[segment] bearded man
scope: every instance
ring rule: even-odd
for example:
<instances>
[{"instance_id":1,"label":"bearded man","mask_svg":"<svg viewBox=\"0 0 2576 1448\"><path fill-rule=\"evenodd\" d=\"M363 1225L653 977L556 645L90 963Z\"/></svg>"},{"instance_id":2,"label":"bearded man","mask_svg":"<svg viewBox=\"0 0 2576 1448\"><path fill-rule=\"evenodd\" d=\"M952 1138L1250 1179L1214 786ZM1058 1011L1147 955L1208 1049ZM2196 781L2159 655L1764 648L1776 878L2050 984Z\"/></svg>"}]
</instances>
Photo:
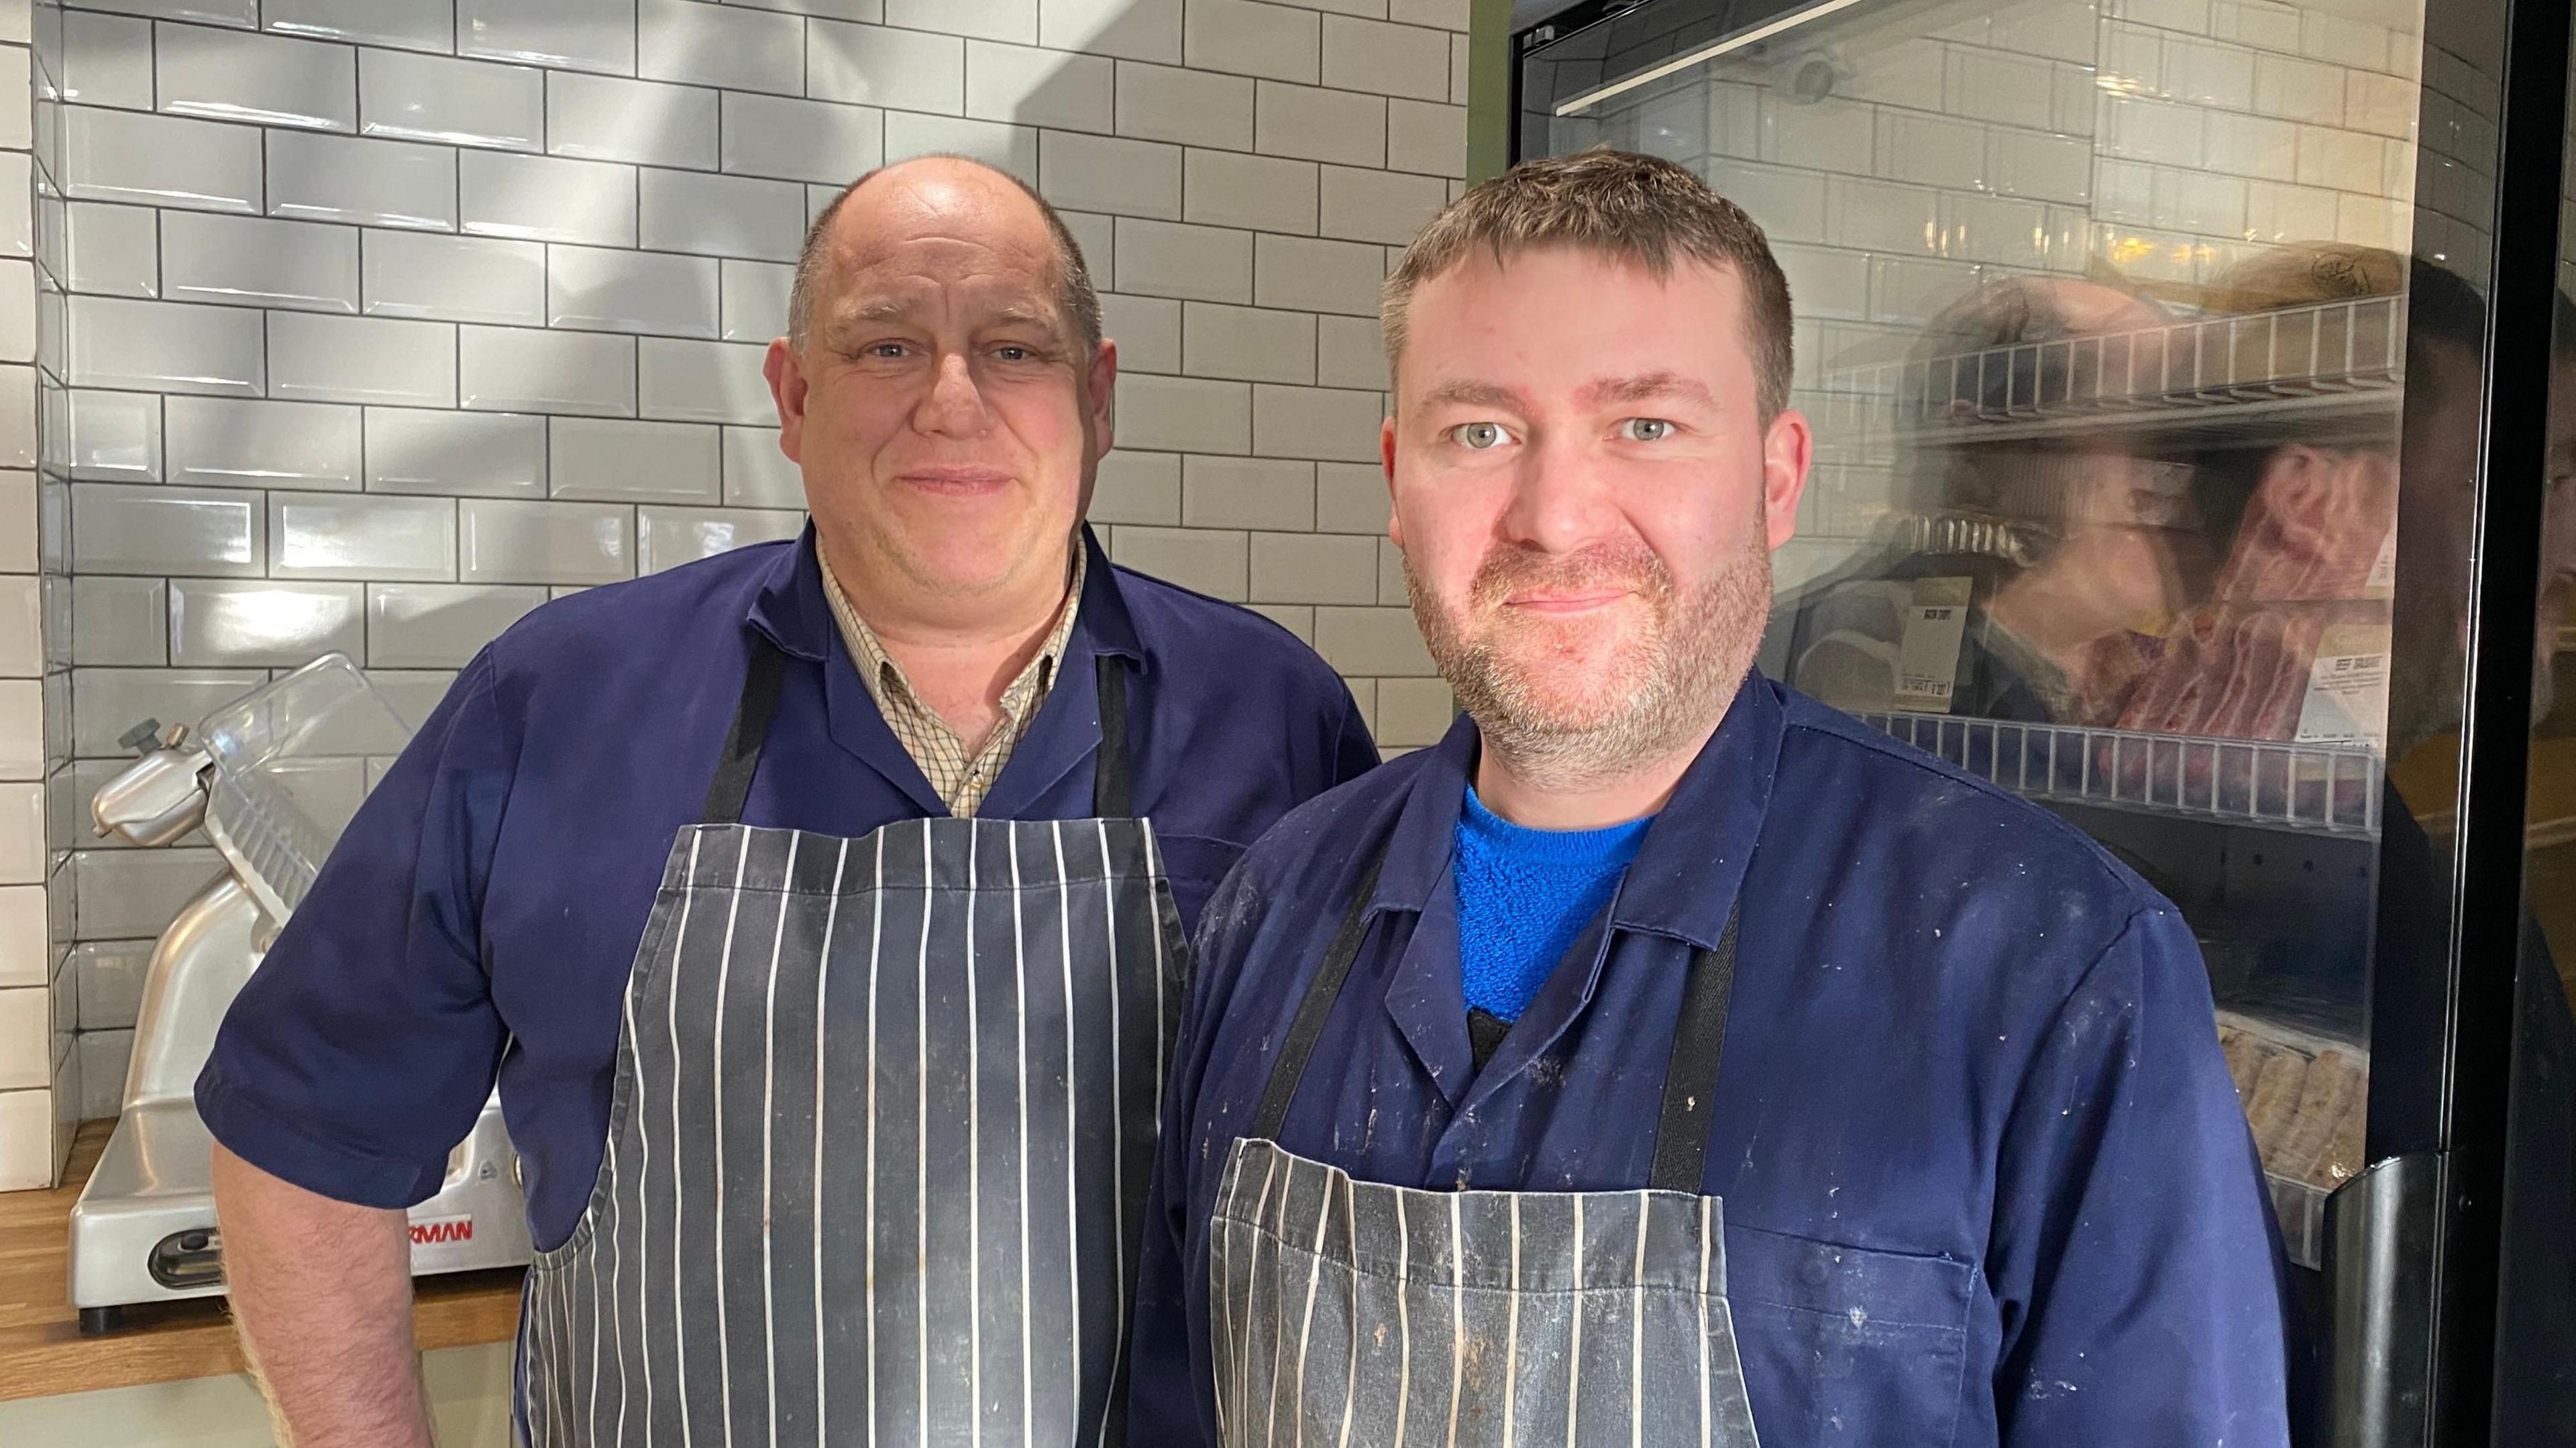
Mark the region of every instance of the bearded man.
<instances>
[{"instance_id":1,"label":"bearded man","mask_svg":"<svg viewBox=\"0 0 2576 1448\"><path fill-rule=\"evenodd\" d=\"M1677 165L1596 151L1527 164L1464 195L1420 236L1385 290L1397 405L1381 443L1416 617L1467 713L1443 741L1285 815L1210 898L1174 1062L1135 1321L1130 1443L1882 1445L2285 1444L2284 1275L2251 1141L2214 1036L2210 986L2176 910L2076 829L1761 677L1751 666L1770 597L1769 552L1789 537L1811 453L1809 424L1790 407L1790 297L1758 227Z\"/></svg>"}]
</instances>

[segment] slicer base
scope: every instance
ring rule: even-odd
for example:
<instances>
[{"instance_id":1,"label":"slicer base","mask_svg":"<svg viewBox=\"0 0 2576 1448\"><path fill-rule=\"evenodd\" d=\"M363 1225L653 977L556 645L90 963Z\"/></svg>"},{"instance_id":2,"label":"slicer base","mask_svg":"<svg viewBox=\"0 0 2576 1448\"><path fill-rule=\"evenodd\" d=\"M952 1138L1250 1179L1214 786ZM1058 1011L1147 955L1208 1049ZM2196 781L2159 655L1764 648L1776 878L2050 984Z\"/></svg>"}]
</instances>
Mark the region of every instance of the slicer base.
<instances>
[{"instance_id":1,"label":"slicer base","mask_svg":"<svg viewBox=\"0 0 2576 1448\"><path fill-rule=\"evenodd\" d=\"M189 1100L131 1104L120 1118L70 1218L69 1293L90 1332L113 1330L114 1318L91 1327L91 1311L217 1295L223 1291L219 1257L210 1250L219 1230L211 1183L212 1138ZM532 1256L516 1169L497 1102L488 1102L473 1129L451 1155L448 1178L437 1193L409 1211L414 1276L526 1264Z\"/></svg>"}]
</instances>

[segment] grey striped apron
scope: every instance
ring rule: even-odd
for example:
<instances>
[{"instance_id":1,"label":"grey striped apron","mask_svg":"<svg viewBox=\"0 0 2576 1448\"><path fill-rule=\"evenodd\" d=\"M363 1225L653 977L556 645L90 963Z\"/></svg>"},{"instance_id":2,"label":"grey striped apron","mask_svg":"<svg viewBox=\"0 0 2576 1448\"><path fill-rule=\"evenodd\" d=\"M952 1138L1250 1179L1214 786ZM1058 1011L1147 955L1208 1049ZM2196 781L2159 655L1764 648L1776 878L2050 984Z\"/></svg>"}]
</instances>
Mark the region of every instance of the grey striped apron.
<instances>
[{"instance_id":1,"label":"grey striped apron","mask_svg":"<svg viewBox=\"0 0 2576 1448\"><path fill-rule=\"evenodd\" d=\"M1123 1435L1127 1321L1157 1114L1185 965L1185 942L1149 824L1129 816L1124 664L1103 656L1096 818L1068 821L941 818L899 822L856 840L739 823L785 660L762 640L703 817L676 838L627 990L604 1161L583 1219L563 1245L539 1255L525 1286L519 1344L519 1425L530 1445L1115 1444Z\"/></svg>"},{"instance_id":2,"label":"grey striped apron","mask_svg":"<svg viewBox=\"0 0 2576 1448\"><path fill-rule=\"evenodd\" d=\"M1371 868L1306 992L1275 1062L1249 1137L1234 1142L1218 1191L1210 1236L1212 1357L1221 1437L1228 1448L1554 1444L1758 1448L1726 1293L1722 1203L1700 1193L1709 1117L1731 995L1737 924L1732 911L1718 946L1694 959L1668 1068L1648 1189L1612 1192L1426 1191L1355 1181L1339 1168L1298 1157L1275 1144L1312 1052L1362 941L1377 870Z\"/></svg>"}]
</instances>

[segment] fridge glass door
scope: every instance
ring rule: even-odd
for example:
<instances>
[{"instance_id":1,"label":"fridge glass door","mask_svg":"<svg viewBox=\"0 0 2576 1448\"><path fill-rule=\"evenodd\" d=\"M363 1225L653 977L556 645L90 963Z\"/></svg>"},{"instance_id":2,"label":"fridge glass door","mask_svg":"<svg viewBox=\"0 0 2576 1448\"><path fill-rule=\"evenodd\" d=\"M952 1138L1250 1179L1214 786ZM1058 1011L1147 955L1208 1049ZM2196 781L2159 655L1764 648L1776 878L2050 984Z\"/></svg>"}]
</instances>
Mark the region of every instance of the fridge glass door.
<instances>
[{"instance_id":1,"label":"fridge glass door","mask_svg":"<svg viewBox=\"0 0 2576 1448\"><path fill-rule=\"evenodd\" d=\"M2429 867L2402 775L2423 773L2427 811L2448 809L2457 738L2460 586L2418 569L2431 604L2398 609L2401 425L2415 312L2476 338L2483 303L2452 271L2454 250L2484 258L2481 229L2495 132L2471 102L2425 98L2421 0L1830 0L1802 4L1664 0L1606 18L1584 7L1522 40L1518 148L1526 156L1611 144L1684 162L1765 227L1795 299L1796 405L1814 422L1818 451L1794 538L1774 554L1776 608L1760 661L1768 673L2080 823L2183 909L2202 945L2219 1007L2218 1025L2294 1260L2313 1269L2327 1254L2326 1198L2369 1166L2369 1020L2384 838L2398 831ZM2419 124L2434 103L2469 162L2434 168L2456 195L2418 216ZM2475 386L2458 483L2474 482ZM2490 97L2493 78L2467 76L2457 92Z\"/></svg>"},{"instance_id":2,"label":"fridge glass door","mask_svg":"<svg viewBox=\"0 0 2576 1448\"><path fill-rule=\"evenodd\" d=\"M2571 151L2561 193L2566 202L2557 240L2558 287L2550 322L2551 359L2547 391L2547 447L2537 539L2531 720L2523 835L2521 929L2514 974L2496 1339L2493 1443L2549 1448L2576 1446L2576 1024L2569 1007L2576 994L2576 606L2576 398L2576 223L2576 151Z\"/></svg>"}]
</instances>

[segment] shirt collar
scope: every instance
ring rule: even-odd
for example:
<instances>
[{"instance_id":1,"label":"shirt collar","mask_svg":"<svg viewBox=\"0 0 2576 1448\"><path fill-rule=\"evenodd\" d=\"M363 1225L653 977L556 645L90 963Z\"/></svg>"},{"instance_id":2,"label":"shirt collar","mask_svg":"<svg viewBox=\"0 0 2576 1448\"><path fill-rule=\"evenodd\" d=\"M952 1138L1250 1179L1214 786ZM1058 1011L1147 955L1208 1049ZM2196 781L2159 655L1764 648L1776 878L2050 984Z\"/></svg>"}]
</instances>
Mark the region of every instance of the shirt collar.
<instances>
[{"instance_id":1,"label":"shirt collar","mask_svg":"<svg viewBox=\"0 0 2576 1448\"><path fill-rule=\"evenodd\" d=\"M748 622L792 656L819 663L842 649L838 628L823 587L815 530L810 519L793 545L770 564L748 610ZM1081 600L1075 616L1073 643L1061 651L1057 676L1094 654L1109 653L1140 660L1146 657L1114 570L1089 524L1081 532L1085 558Z\"/></svg>"},{"instance_id":2,"label":"shirt collar","mask_svg":"<svg viewBox=\"0 0 2576 1448\"><path fill-rule=\"evenodd\" d=\"M1059 601L1057 614L1038 651L1006 687L1001 699L1001 711L1009 722L1022 727L1032 706L1059 671L1080 607L1080 594L1088 576L1088 548L1075 551L1066 596ZM899 690L905 701L937 719L919 700L899 662L887 652L880 637L852 605L818 552L818 567L831 613L866 682L884 706L883 690Z\"/></svg>"},{"instance_id":3,"label":"shirt collar","mask_svg":"<svg viewBox=\"0 0 2576 1448\"><path fill-rule=\"evenodd\" d=\"M1766 817L1784 728L1784 713L1776 688L1755 668L1748 672L1718 729L1693 761L1644 837L1612 907L1613 928L1672 936L1702 948L1715 948ZM1456 825L1480 742L1473 720L1462 713L1419 770L1391 835L1370 909L1421 912L1450 873Z\"/></svg>"}]
</instances>

